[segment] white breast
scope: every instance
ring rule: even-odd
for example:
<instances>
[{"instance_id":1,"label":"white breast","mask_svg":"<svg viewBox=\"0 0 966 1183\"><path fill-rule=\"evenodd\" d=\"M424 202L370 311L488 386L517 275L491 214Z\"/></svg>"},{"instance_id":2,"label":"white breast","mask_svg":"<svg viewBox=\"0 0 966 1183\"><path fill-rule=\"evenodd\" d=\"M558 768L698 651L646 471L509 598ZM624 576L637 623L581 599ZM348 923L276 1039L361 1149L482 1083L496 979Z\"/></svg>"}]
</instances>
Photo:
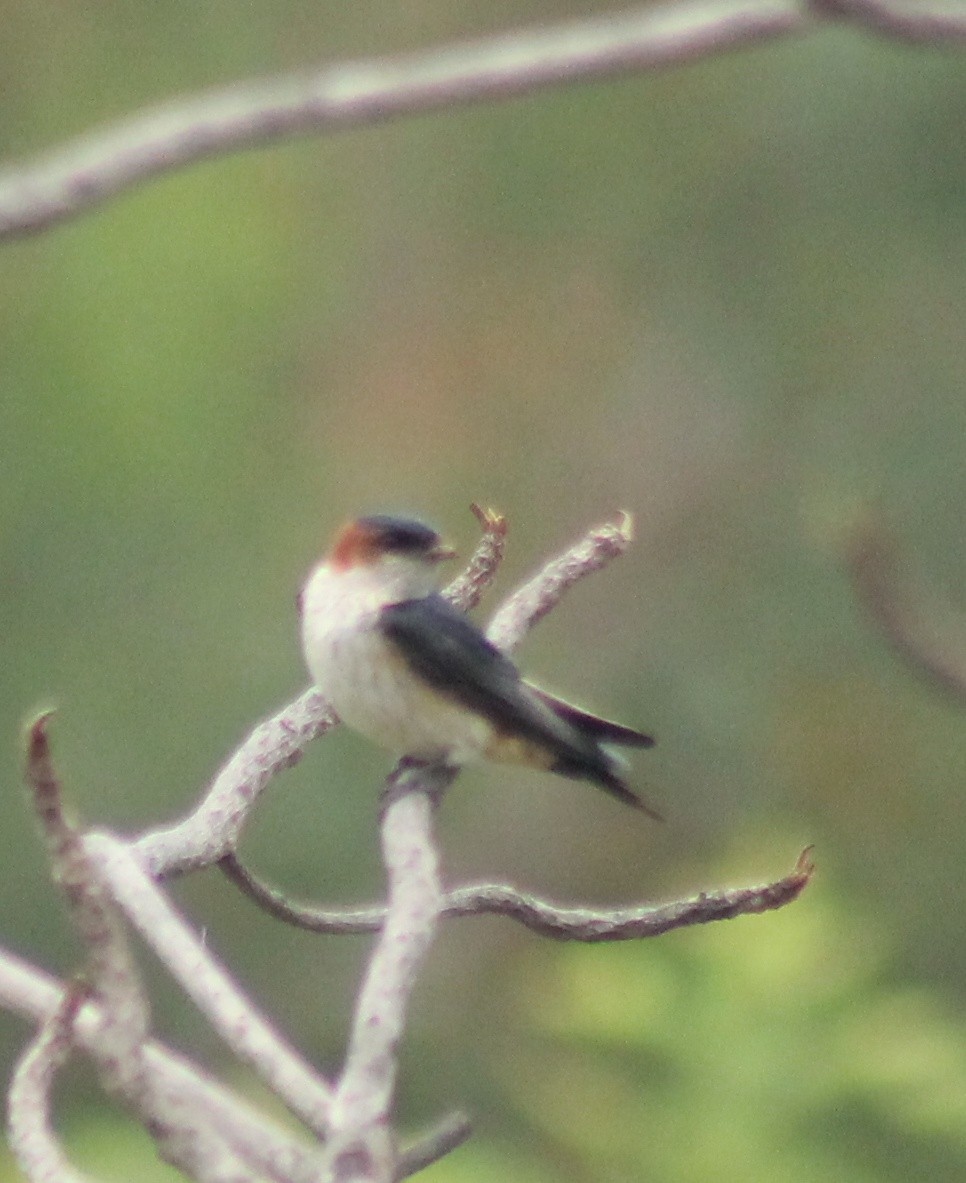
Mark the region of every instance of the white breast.
<instances>
[{"instance_id":1,"label":"white breast","mask_svg":"<svg viewBox=\"0 0 966 1183\"><path fill-rule=\"evenodd\" d=\"M397 754L461 764L480 757L493 731L485 720L446 699L413 674L404 659L377 628L378 613L386 601L385 584L374 580L372 572L365 567L335 572L322 565L310 577L303 595L302 635L306 663L317 686L344 723Z\"/></svg>"}]
</instances>

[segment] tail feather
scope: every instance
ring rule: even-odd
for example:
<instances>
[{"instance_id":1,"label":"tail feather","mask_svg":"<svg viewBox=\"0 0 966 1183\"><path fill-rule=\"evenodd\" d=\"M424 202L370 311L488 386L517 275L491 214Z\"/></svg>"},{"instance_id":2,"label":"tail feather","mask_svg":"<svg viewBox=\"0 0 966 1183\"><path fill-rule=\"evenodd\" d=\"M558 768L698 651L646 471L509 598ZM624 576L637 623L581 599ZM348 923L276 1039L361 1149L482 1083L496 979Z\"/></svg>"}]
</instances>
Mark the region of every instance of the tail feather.
<instances>
[{"instance_id":1,"label":"tail feather","mask_svg":"<svg viewBox=\"0 0 966 1183\"><path fill-rule=\"evenodd\" d=\"M536 687L531 687L533 694L575 733L576 743L567 743L554 748L556 758L550 769L559 774L577 779L584 779L598 785L617 799L639 810L655 820L664 821L663 817L629 788L619 772L623 762L603 746L609 744L649 748L654 745L654 739L649 735L589 713Z\"/></svg>"},{"instance_id":2,"label":"tail feather","mask_svg":"<svg viewBox=\"0 0 966 1183\"><path fill-rule=\"evenodd\" d=\"M589 713L536 687L530 686L533 693L560 718L574 727L583 734L600 743L605 743L646 748L654 746L655 741L652 736L623 725Z\"/></svg>"},{"instance_id":3,"label":"tail feather","mask_svg":"<svg viewBox=\"0 0 966 1183\"><path fill-rule=\"evenodd\" d=\"M572 757L561 757L551 767L551 771L570 778L587 780L597 785L620 801L644 813L655 821L664 822L665 818L630 788L614 769L613 762L603 750L597 749L595 758L579 759Z\"/></svg>"},{"instance_id":4,"label":"tail feather","mask_svg":"<svg viewBox=\"0 0 966 1183\"><path fill-rule=\"evenodd\" d=\"M657 822L664 822L665 818L637 794L630 789L621 778L612 773L606 777L595 781L603 788L621 801L639 810Z\"/></svg>"}]
</instances>

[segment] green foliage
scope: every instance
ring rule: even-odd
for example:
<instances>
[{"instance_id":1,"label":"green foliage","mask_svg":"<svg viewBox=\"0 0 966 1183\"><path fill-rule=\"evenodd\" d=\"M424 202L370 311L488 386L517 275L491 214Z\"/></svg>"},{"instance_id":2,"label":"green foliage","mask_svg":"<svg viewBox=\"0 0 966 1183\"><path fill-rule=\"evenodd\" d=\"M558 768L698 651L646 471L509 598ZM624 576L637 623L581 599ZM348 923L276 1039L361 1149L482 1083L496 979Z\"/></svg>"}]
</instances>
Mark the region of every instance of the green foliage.
<instances>
[{"instance_id":1,"label":"green foliage","mask_svg":"<svg viewBox=\"0 0 966 1183\"><path fill-rule=\"evenodd\" d=\"M966 1027L930 989L890 978L889 945L879 924L851 910L841 895L824 886L820 876L799 901L779 912L667 935L657 940L613 946L570 946L545 959L541 973L521 978L516 1052L495 1068L532 1135L583 1178L604 1181L638 1178L680 1183L712 1179L719 1183L819 1183L830 1179L882 1183L926 1177L951 1183L966 1172Z\"/></svg>"}]
</instances>

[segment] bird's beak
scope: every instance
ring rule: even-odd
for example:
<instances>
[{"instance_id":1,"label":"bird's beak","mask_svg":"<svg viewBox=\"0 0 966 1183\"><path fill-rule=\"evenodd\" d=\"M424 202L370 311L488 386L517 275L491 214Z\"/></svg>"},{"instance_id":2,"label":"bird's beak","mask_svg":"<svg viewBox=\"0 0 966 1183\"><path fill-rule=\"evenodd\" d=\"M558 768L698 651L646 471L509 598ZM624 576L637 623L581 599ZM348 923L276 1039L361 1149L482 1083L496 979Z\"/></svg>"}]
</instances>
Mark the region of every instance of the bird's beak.
<instances>
[{"instance_id":1,"label":"bird's beak","mask_svg":"<svg viewBox=\"0 0 966 1183\"><path fill-rule=\"evenodd\" d=\"M427 552L427 558L432 562L436 563L452 559L457 556L457 551L452 547L440 542Z\"/></svg>"}]
</instances>

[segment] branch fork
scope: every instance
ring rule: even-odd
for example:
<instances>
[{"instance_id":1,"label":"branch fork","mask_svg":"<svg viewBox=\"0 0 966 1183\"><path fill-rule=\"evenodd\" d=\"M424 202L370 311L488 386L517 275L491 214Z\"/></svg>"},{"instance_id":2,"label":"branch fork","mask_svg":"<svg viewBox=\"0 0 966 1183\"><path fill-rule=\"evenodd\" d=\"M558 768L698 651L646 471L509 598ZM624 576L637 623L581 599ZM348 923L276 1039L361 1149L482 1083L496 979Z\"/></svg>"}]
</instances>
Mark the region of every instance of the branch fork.
<instances>
[{"instance_id":1,"label":"branch fork","mask_svg":"<svg viewBox=\"0 0 966 1183\"><path fill-rule=\"evenodd\" d=\"M399 1150L392 1122L399 1044L404 1032L409 999L441 920L487 913L506 916L547 937L586 941L637 939L689 925L780 907L799 896L813 871L806 851L790 875L764 886L706 893L676 903L598 911L554 904L503 884L476 884L443 891L433 827L434 811L457 771L403 760L390 774L383 793L379 836L388 881L386 906L332 912L299 907L257 881L237 859L236 844L262 790L338 719L311 688L254 730L222 768L194 810L178 823L129 840L75 826L66 816L49 746L49 713L38 717L27 730L26 770L55 878L62 888L84 952L84 987L59 985L0 949L0 1003L36 1018L41 1026L16 1069L8 1100L11 1143L30 1181L85 1183L50 1132L49 1097L56 1071L72 1050L90 1056L104 1084L154 1136L160 1154L200 1183L314 1183L392 1183L446 1155L470 1134L469 1122L456 1113L407 1148ZM334 1078L327 1078L297 1052L244 994L165 894L164 879L217 864L255 902L283 920L324 933L371 932L377 934L358 995L344 1063ZM283 1129L192 1062L153 1040L149 1005L126 935L135 928L238 1057L248 1063L302 1125L302 1135ZM548 564L498 609L487 632L493 642L509 650L580 580L622 554L631 541L631 520L625 515L615 523L602 525ZM470 565L445 593L463 609L475 604L492 581L503 555L507 525L500 515L473 507L484 534Z\"/></svg>"}]
</instances>

